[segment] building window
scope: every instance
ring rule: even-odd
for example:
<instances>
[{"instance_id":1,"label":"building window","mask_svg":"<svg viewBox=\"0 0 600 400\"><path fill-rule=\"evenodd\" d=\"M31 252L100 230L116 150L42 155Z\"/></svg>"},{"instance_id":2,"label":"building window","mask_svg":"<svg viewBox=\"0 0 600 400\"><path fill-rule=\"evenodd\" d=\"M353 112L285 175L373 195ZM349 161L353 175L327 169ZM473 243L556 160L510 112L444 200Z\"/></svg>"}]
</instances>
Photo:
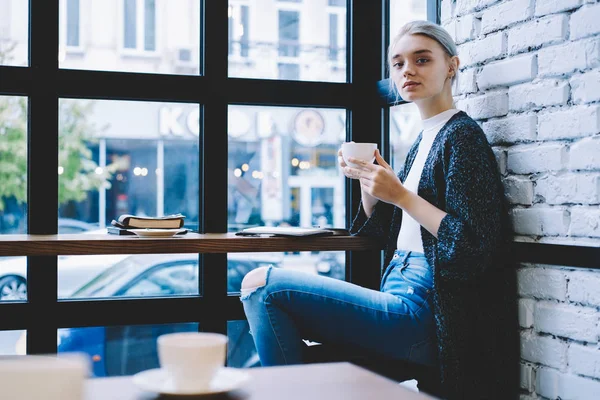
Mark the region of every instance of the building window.
<instances>
[{"instance_id":1,"label":"building window","mask_svg":"<svg viewBox=\"0 0 600 400\"><path fill-rule=\"evenodd\" d=\"M135 49L152 52L156 50L156 0L124 0L123 17L124 26L123 35L123 48L136 50Z\"/></svg>"},{"instance_id":2,"label":"building window","mask_svg":"<svg viewBox=\"0 0 600 400\"><path fill-rule=\"evenodd\" d=\"M278 79L287 80L300 80L300 70L298 64L288 63L278 63Z\"/></svg>"},{"instance_id":3,"label":"building window","mask_svg":"<svg viewBox=\"0 0 600 400\"><path fill-rule=\"evenodd\" d=\"M337 61L338 57L339 50L338 39L338 14L330 14L329 17L329 60L333 61Z\"/></svg>"},{"instance_id":4,"label":"building window","mask_svg":"<svg viewBox=\"0 0 600 400\"><path fill-rule=\"evenodd\" d=\"M66 26L67 28L66 45L72 47L80 47L80 0L67 0L67 5Z\"/></svg>"},{"instance_id":5,"label":"building window","mask_svg":"<svg viewBox=\"0 0 600 400\"><path fill-rule=\"evenodd\" d=\"M298 3L300 3L303 1L301 0L277 0L280 2Z\"/></svg>"},{"instance_id":6,"label":"building window","mask_svg":"<svg viewBox=\"0 0 600 400\"><path fill-rule=\"evenodd\" d=\"M300 50L299 39L299 11L279 10L279 56L290 57L299 57Z\"/></svg>"},{"instance_id":7,"label":"building window","mask_svg":"<svg viewBox=\"0 0 600 400\"><path fill-rule=\"evenodd\" d=\"M230 55L237 54L243 57L248 57L249 51L249 35L250 31L249 20L249 6L245 5L229 5L229 33L228 42Z\"/></svg>"},{"instance_id":8,"label":"building window","mask_svg":"<svg viewBox=\"0 0 600 400\"><path fill-rule=\"evenodd\" d=\"M328 5L331 6L346 7L346 0L328 0Z\"/></svg>"}]
</instances>

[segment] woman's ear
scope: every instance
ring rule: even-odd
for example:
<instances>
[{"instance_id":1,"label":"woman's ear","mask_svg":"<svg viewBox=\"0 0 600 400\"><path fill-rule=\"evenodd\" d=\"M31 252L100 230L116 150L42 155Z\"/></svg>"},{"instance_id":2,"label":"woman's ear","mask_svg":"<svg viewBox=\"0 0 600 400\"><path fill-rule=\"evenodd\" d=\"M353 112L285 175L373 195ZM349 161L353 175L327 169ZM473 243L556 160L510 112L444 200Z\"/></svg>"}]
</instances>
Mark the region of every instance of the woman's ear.
<instances>
[{"instance_id":1,"label":"woman's ear","mask_svg":"<svg viewBox=\"0 0 600 400\"><path fill-rule=\"evenodd\" d=\"M449 74L450 72L451 77L455 75L456 75L457 72L460 64L460 60L459 60L458 56L453 56L450 60L450 69Z\"/></svg>"}]
</instances>

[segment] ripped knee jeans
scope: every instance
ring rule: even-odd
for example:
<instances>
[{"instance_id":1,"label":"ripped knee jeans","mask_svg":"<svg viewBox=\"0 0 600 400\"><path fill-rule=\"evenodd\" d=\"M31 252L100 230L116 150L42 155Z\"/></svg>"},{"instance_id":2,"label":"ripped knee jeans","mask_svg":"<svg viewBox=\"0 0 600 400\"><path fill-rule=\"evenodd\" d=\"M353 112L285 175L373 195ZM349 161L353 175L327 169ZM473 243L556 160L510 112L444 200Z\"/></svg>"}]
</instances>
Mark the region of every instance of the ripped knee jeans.
<instances>
[{"instance_id":1,"label":"ripped knee jeans","mask_svg":"<svg viewBox=\"0 0 600 400\"><path fill-rule=\"evenodd\" d=\"M270 267L266 273L266 285L242 290L241 299L262 366L294 364L303 363L304 340L328 343L347 349L354 354L358 351L390 358L407 360L427 365L435 365L437 361L435 326L430 299L432 286L431 270L422 253L397 251L386 270L379 291L365 288L348 282L292 270Z\"/></svg>"}]
</instances>

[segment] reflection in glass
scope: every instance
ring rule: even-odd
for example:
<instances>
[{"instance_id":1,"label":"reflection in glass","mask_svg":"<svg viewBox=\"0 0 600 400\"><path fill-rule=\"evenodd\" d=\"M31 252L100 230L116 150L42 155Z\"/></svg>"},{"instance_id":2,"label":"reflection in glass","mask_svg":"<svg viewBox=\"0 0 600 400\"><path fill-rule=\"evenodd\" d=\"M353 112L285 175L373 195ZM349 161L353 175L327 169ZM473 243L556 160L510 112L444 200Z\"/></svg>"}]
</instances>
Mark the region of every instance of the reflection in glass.
<instances>
[{"instance_id":1,"label":"reflection in glass","mask_svg":"<svg viewBox=\"0 0 600 400\"><path fill-rule=\"evenodd\" d=\"M198 266L199 258L197 254L153 254L151 255L116 255L94 256L75 256L63 257L59 260L58 293L59 298L100 298L123 297L158 297L192 295L198 295L199 270Z\"/></svg>"},{"instance_id":2,"label":"reflection in glass","mask_svg":"<svg viewBox=\"0 0 600 400\"><path fill-rule=\"evenodd\" d=\"M0 234L22 234L27 232L27 101L25 97L0 96ZM26 257L0 257L0 302L27 300L27 266Z\"/></svg>"},{"instance_id":3,"label":"reflection in glass","mask_svg":"<svg viewBox=\"0 0 600 400\"><path fill-rule=\"evenodd\" d=\"M109 226L111 220L122 214L157 216L173 213L183 213L186 217L186 226L196 230L198 217L199 108L198 104L120 101L60 99L59 157L59 216L63 219L71 219L87 223L91 232Z\"/></svg>"},{"instance_id":4,"label":"reflection in glass","mask_svg":"<svg viewBox=\"0 0 600 400\"><path fill-rule=\"evenodd\" d=\"M417 107L414 103L407 103L390 108L390 131L391 165L393 169L397 171L404 163L410 147L413 143L422 129L422 122L420 114Z\"/></svg>"},{"instance_id":5,"label":"reflection in glass","mask_svg":"<svg viewBox=\"0 0 600 400\"><path fill-rule=\"evenodd\" d=\"M29 50L29 1L17 0L5 0L0 2L0 65L23 66L27 66L29 62L29 58L28 54Z\"/></svg>"},{"instance_id":6,"label":"reflection in glass","mask_svg":"<svg viewBox=\"0 0 600 400\"><path fill-rule=\"evenodd\" d=\"M310 109L286 107L229 106L228 212L228 225L230 232L253 226L298 226L345 227L345 178L337 166L337 151L346 138L345 122L346 110L326 109ZM270 266L298 269L314 274L318 273L343 279L345 262L344 253L331 257L325 253L307 252L288 254L275 253L229 254L228 258L230 266L228 292L239 292L242 278L250 270L263 266Z\"/></svg>"},{"instance_id":7,"label":"reflection in glass","mask_svg":"<svg viewBox=\"0 0 600 400\"><path fill-rule=\"evenodd\" d=\"M132 375L145 370L159 367L156 341L159 336L170 333L179 332L198 332L199 323L180 323L176 324L120 326L73 328L59 329L57 333L57 352L79 352L86 353L92 361L92 372L94 377Z\"/></svg>"},{"instance_id":8,"label":"reflection in glass","mask_svg":"<svg viewBox=\"0 0 600 400\"><path fill-rule=\"evenodd\" d=\"M249 331L249 326L246 320L227 321L227 335L229 340L227 352L227 366L235 368L247 368L260 366L260 362L252 336Z\"/></svg>"},{"instance_id":9,"label":"reflection in glass","mask_svg":"<svg viewBox=\"0 0 600 400\"><path fill-rule=\"evenodd\" d=\"M94 70L138 72L193 75L199 74L200 32L200 0L182 0L170 2L168 6L160 8L155 0L121 0L117 2L109 2L89 0L60 0L59 24L59 65L62 68Z\"/></svg>"},{"instance_id":10,"label":"reflection in glass","mask_svg":"<svg viewBox=\"0 0 600 400\"><path fill-rule=\"evenodd\" d=\"M312 81L346 82L346 1L292 1L270 0L263 1L251 0L247 1L229 0L229 75L233 77Z\"/></svg>"},{"instance_id":11,"label":"reflection in glass","mask_svg":"<svg viewBox=\"0 0 600 400\"><path fill-rule=\"evenodd\" d=\"M10 330L8 331L0 331L0 355L26 355L26 330Z\"/></svg>"}]
</instances>

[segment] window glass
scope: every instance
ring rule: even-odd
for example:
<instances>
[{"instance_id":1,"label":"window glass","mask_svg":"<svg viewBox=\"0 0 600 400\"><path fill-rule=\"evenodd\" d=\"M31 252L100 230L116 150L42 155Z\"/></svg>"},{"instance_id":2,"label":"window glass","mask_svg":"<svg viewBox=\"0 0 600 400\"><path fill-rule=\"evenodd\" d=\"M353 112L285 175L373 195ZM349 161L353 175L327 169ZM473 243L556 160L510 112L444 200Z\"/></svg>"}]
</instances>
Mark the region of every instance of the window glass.
<instances>
[{"instance_id":1,"label":"window glass","mask_svg":"<svg viewBox=\"0 0 600 400\"><path fill-rule=\"evenodd\" d=\"M345 228L345 178L337 166L337 152L346 135L346 111L338 109L315 109L284 107L260 107L231 105L229 109L228 208L228 224L230 232L253 226L295 226L310 227L315 226ZM345 252L319 253L315 252L291 252L286 254L276 253L258 253L250 254L232 253L228 255L229 273L228 292L239 292L242 277L250 270L262 266L289 268L345 279Z\"/></svg>"},{"instance_id":2,"label":"window glass","mask_svg":"<svg viewBox=\"0 0 600 400\"><path fill-rule=\"evenodd\" d=\"M8 331L0 331L0 355L26 355L26 330L10 330Z\"/></svg>"},{"instance_id":3,"label":"window glass","mask_svg":"<svg viewBox=\"0 0 600 400\"><path fill-rule=\"evenodd\" d=\"M79 230L84 234L105 233L112 220L123 214L154 216L181 213L185 215L185 226L191 229L198 229L199 139L199 108L198 104L66 99L61 99L59 121L59 232ZM173 280L160 289L148 290L149 280L136 288L128 289L148 268L164 268L175 263L193 263L197 267L197 255L192 254L187 256L169 255L163 257L115 255L103 256L61 256L58 261L58 294L60 298L68 298L84 285L96 279L102 272L117 264L137 264L136 272L131 266L130 275L116 279L121 272L108 276L116 282L108 288L85 295L95 297L134 296L149 296L198 294L197 276L189 278L185 283Z\"/></svg>"},{"instance_id":4,"label":"window glass","mask_svg":"<svg viewBox=\"0 0 600 400\"><path fill-rule=\"evenodd\" d=\"M420 115L417 106L411 103L407 103L398 106L392 107L389 114L390 118L389 124L390 128L391 166L397 171L404 162L409 149L412 144L418 135L422 128ZM390 5L390 43L401 27L407 22L414 20L427 20L427 0L391 0Z\"/></svg>"},{"instance_id":5,"label":"window glass","mask_svg":"<svg viewBox=\"0 0 600 400\"><path fill-rule=\"evenodd\" d=\"M199 323L178 323L178 324L144 325L73 328L59 329L57 333L57 352L79 352L87 354L91 358L92 377L98 377L132 375L142 371L159 367L157 348L157 339L160 335L177 332L197 332L199 328Z\"/></svg>"},{"instance_id":6,"label":"window glass","mask_svg":"<svg viewBox=\"0 0 600 400\"><path fill-rule=\"evenodd\" d=\"M229 76L234 77L292 80L342 82L346 82L346 3L321 0L308 2L272 0L229 0Z\"/></svg>"},{"instance_id":7,"label":"window glass","mask_svg":"<svg viewBox=\"0 0 600 400\"><path fill-rule=\"evenodd\" d=\"M168 7L160 7L156 0L117 0L109 2L101 1L59 0L60 33L59 64L60 68L95 70L197 75L199 71L200 31L200 0L181 0L169 2Z\"/></svg>"},{"instance_id":8,"label":"window glass","mask_svg":"<svg viewBox=\"0 0 600 400\"><path fill-rule=\"evenodd\" d=\"M17 0L0 0L0 65L27 66L29 62L29 1Z\"/></svg>"},{"instance_id":9,"label":"window glass","mask_svg":"<svg viewBox=\"0 0 600 400\"><path fill-rule=\"evenodd\" d=\"M20 234L27 233L27 101L26 97L0 96L0 234ZM0 302L11 301L27 301L26 281L27 273L27 264L26 257L0 257Z\"/></svg>"},{"instance_id":10,"label":"window glass","mask_svg":"<svg viewBox=\"0 0 600 400\"><path fill-rule=\"evenodd\" d=\"M228 346L227 353L227 366L235 368L247 368L261 366L253 339L253 338L249 331L249 326L247 320L234 320L227 323Z\"/></svg>"}]
</instances>

